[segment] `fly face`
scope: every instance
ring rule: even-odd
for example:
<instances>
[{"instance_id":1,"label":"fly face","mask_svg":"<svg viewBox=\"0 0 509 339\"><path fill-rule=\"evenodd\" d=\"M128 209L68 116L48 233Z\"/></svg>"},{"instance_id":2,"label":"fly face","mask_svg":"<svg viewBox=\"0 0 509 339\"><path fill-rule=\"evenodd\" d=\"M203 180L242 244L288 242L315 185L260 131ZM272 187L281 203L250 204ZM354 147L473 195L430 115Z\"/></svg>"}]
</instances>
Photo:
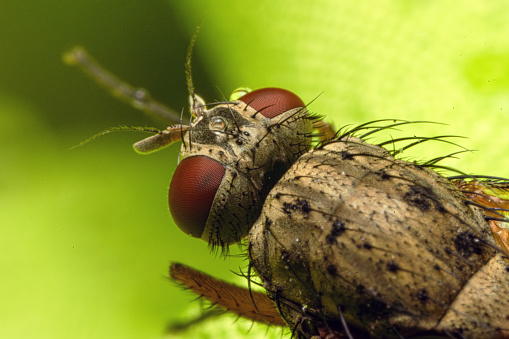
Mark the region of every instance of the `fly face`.
<instances>
[{"instance_id":1,"label":"fly face","mask_svg":"<svg viewBox=\"0 0 509 339\"><path fill-rule=\"evenodd\" d=\"M172 179L169 192L169 204L172 217L181 230L190 235L207 241L210 245L223 247L229 244L238 242L247 234L254 221L258 218L265 196L272 187L291 164L310 148L310 134L312 130L312 120L302 101L294 94L285 90L274 88L264 88L246 94L238 100L220 104L209 110L203 109L196 115L183 139L180 155L180 162Z\"/></svg>"}]
</instances>

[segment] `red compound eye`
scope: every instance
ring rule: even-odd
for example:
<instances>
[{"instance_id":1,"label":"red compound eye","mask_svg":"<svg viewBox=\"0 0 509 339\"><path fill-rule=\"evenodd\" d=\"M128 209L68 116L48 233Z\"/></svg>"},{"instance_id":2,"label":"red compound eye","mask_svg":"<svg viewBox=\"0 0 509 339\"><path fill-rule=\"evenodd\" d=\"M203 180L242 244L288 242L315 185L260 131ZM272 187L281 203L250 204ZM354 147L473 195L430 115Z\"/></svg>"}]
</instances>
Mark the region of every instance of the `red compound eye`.
<instances>
[{"instance_id":1,"label":"red compound eye","mask_svg":"<svg viewBox=\"0 0 509 339\"><path fill-rule=\"evenodd\" d=\"M301 99L296 95L294 93L284 89L278 88L264 88L252 91L239 98L242 101L256 110L259 110L262 115L268 118L273 118L291 109L299 107L304 107L305 105Z\"/></svg>"},{"instance_id":2,"label":"red compound eye","mask_svg":"<svg viewBox=\"0 0 509 339\"><path fill-rule=\"evenodd\" d=\"M173 176L170 186L168 198L170 211L176 225L184 232L194 237L200 238L204 230L209 213L216 194L226 171L225 166L217 161L205 156L194 156L185 159L178 165Z\"/></svg>"}]
</instances>

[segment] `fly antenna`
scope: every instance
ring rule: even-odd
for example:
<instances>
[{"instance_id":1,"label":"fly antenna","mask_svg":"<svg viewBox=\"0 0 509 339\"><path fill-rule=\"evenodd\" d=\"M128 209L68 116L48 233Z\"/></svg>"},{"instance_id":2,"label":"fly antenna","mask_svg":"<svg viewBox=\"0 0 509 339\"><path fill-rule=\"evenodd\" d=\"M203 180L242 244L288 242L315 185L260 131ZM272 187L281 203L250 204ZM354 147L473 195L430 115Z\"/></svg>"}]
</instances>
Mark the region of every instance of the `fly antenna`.
<instances>
[{"instance_id":1,"label":"fly antenna","mask_svg":"<svg viewBox=\"0 0 509 339\"><path fill-rule=\"evenodd\" d=\"M190 108L192 115L200 115L203 104L202 99L196 96L194 91L194 87L192 77L192 71L191 62L194 45L198 35L200 28L199 24L195 29L188 48L186 57L185 70L187 85L191 103L191 107Z\"/></svg>"}]
</instances>

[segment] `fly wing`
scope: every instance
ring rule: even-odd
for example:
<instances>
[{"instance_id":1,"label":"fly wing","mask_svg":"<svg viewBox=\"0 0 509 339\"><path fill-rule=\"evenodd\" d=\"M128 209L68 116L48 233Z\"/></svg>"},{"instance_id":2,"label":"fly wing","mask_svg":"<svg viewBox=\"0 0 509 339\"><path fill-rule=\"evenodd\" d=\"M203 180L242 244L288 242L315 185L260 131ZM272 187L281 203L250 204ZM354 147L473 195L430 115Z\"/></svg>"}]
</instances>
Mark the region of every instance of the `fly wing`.
<instances>
[{"instance_id":1,"label":"fly wing","mask_svg":"<svg viewBox=\"0 0 509 339\"><path fill-rule=\"evenodd\" d=\"M475 179L470 181L460 180L453 180L457 187L476 205L484 209L486 218L489 222L491 230L496 242L505 253L506 260L509 260L509 179L499 178L491 178L487 177L484 181L480 176Z\"/></svg>"}]
</instances>

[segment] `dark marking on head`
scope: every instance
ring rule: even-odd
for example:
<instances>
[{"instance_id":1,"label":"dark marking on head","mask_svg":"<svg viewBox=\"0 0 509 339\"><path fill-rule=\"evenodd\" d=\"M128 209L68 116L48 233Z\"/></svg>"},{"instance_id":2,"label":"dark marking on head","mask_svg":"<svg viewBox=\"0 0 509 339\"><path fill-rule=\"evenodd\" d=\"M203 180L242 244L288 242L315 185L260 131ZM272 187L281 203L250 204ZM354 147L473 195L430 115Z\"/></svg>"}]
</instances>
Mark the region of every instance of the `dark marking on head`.
<instances>
[{"instance_id":1,"label":"dark marking on head","mask_svg":"<svg viewBox=\"0 0 509 339\"><path fill-rule=\"evenodd\" d=\"M363 248L369 250L370 250L374 247L369 243L367 242L363 244Z\"/></svg>"}]
</instances>

